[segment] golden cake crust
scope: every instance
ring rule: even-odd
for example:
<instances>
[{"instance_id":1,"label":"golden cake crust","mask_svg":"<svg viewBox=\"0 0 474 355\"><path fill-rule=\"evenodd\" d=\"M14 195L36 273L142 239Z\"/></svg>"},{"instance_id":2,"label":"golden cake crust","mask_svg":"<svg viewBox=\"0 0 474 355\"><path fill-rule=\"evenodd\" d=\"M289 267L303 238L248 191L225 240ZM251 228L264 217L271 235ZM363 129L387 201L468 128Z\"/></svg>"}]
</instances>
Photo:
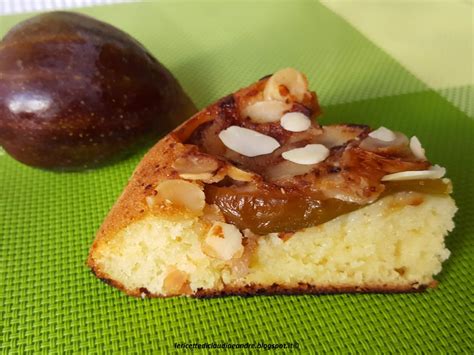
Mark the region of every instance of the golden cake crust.
<instances>
[{"instance_id":1,"label":"golden cake crust","mask_svg":"<svg viewBox=\"0 0 474 355\"><path fill-rule=\"evenodd\" d=\"M239 286L241 287L225 285L223 289L216 290L208 289L200 289L189 296L199 298L209 298L227 296L255 296L264 295L268 296L277 295L299 295L310 294L317 295L351 293L415 293L422 292L429 288L436 288L438 283L434 280L428 285L387 285L375 284L360 286L317 286L306 283L299 283L295 285L272 284L271 286L265 286L254 284ZM118 281L109 279L105 277L101 277L101 273L93 269L94 274L102 281L134 297L163 298L170 297L152 293L145 288L130 290L125 287Z\"/></svg>"}]
</instances>

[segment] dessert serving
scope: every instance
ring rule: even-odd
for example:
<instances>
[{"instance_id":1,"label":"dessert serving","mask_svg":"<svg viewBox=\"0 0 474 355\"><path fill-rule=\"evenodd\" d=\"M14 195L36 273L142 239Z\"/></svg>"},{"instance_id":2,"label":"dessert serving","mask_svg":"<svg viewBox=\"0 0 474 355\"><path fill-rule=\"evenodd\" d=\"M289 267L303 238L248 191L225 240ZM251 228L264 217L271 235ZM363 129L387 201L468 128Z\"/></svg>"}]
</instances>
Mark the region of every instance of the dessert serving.
<instances>
[{"instance_id":1,"label":"dessert serving","mask_svg":"<svg viewBox=\"0 0 474 355\"><path fill-rule=\"evenodd\" d=\"M441 271L442 262L450 256L443 239L454 227L452 219L456 211L450 180L444 177L445 169L428 161L420 141L384 127L372 129L367 126L350 124L322 125L316 120L321 111L315 93L309 90L306 77L295 69L286 68L222 99L196 114L157 143L145 156L136 169L129 183L103 223L90 250L88 264L98 277L134 296L199 296L360 292L406 292L423 290L436 284L433 276Z\"/></svg>"}]
</instances>

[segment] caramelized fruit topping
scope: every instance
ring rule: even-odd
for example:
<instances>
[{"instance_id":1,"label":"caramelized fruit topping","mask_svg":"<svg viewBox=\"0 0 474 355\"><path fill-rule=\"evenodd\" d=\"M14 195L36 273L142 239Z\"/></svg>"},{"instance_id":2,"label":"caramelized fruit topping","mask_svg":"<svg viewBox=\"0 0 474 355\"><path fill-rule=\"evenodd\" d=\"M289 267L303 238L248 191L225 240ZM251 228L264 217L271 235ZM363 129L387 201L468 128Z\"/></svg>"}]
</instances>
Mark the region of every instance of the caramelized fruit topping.
<instances>
[{"instance_id":1,"label":"caramelized fruit topping","mask_svg":"<svg viewBox=\"0 0 474 355\"><path fill-rule=\"evenodd\" d=\"M227 173L218 179L204 181L204 191L207 203L215 205L220 209L227 223L233 224L241 230L250 230L254 233L290 232L317 225L372 203L382 196L399 191L415 191L431 193L449 193L449 186L430 170L429 178L439 180L421 181L432 164L425 159L421 143L413 137L411 141L404 134L381 127L373 131L367 126L349 124L320 126L316 119L320 111L315 92L309 91L305 76L292 68L286 68L255 84L223 99L193 119L174 134L178 140L197 147L201 153L218 158L241 173L232 175L232 169L227 168ZM400 181L402 179L419 179L420 181Z\"/></svg>"},{"instance_id":2,"label":"caramelized fruit topping","mask_svg":"<svg viewBox=\"0 0 474 355\"><path fill-rule=\"evenodd\" d=\"M205 189L207 203L218 205L225 217L227 222L234 224L241 230L249 229L258 234L295 231L324 223L336 217L364 207L360 204L347 202L334 198L325 199L320 196L304 194L298 191L288 191L282 190L270 191L266 190L252 191L246 191L246 187L220 187L208 184ZM450 185L440 180L417 180L385 183L385 190L382 196L404 191L413 191L432 194L447 194L450 190Z\"/></svg>"}]
</instances>

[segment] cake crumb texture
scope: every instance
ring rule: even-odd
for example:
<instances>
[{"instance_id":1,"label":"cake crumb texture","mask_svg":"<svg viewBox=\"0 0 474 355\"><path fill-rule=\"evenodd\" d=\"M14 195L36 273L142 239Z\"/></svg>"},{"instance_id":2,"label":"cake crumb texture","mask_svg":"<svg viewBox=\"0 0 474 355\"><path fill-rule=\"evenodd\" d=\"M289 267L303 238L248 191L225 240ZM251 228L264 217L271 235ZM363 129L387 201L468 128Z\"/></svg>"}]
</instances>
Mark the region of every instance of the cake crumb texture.
<instances>
[{"instance_id":1,"label":"cake crumb texture","mask_svg":"<svg viewBox=\"0 0 474 355\"><path fill-rule=\"evenodd\" d=\"M164 287L170 269L187 276L187 281L183 277L177 278L183 284L173 285L172 289L186 289L188 295L205 296L238 294L247 295L256 294L364 292L403 292L420 290L434 284L433 276L439 273L450 253L445 247L444 236L454 228L453 217L457 209L452 198L447 195L432 195L408 192L388 196L359 210L338 217L321 225L304 229L295 233L290 238L281 238L275 233L258 237L244 270L236 268L236 263L209 257L200 248L210 226L197 217L178 220L165 218L150 213L112 236L94 244L88 262L97 276L135 296L170 296L174 293Z\"/></svg>"}]
</instances>

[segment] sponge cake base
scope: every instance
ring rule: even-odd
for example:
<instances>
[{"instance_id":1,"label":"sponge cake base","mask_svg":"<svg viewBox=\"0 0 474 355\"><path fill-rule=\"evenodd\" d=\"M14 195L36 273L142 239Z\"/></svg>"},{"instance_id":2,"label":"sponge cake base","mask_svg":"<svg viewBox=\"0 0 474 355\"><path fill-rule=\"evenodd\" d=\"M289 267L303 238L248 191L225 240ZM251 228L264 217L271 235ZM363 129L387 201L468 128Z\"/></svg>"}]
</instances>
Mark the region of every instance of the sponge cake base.
<instances>
[{"instance_id":1,"label":"sponge cake base","mask_svg":"<svg viewBox=\"0 0 474 355\"><path fill-rule=\"evenodd\" d=\"M134 296L163 297L183 294L200 297L231 295L329 293L362 292L405 292L420 291L434 284L433 276L441 272L441 263L449 257L449 251L445 248L444 236L455 227L452 220L457 208L449 195L433 195L410 192L391 195L361 209L338 217L321 225L304 229L286 237L274 233L258 237L244 267L210 257L201 250L201 243L209 226L198 218L169 219L149 213L121 230L113 236L96 241L91 251L88 263L98 277ZM169 286L169 276L171 272L178 272L174 278L180 280L184 274L187 281L179 288Z\"/></svg>"}]
</instances>

